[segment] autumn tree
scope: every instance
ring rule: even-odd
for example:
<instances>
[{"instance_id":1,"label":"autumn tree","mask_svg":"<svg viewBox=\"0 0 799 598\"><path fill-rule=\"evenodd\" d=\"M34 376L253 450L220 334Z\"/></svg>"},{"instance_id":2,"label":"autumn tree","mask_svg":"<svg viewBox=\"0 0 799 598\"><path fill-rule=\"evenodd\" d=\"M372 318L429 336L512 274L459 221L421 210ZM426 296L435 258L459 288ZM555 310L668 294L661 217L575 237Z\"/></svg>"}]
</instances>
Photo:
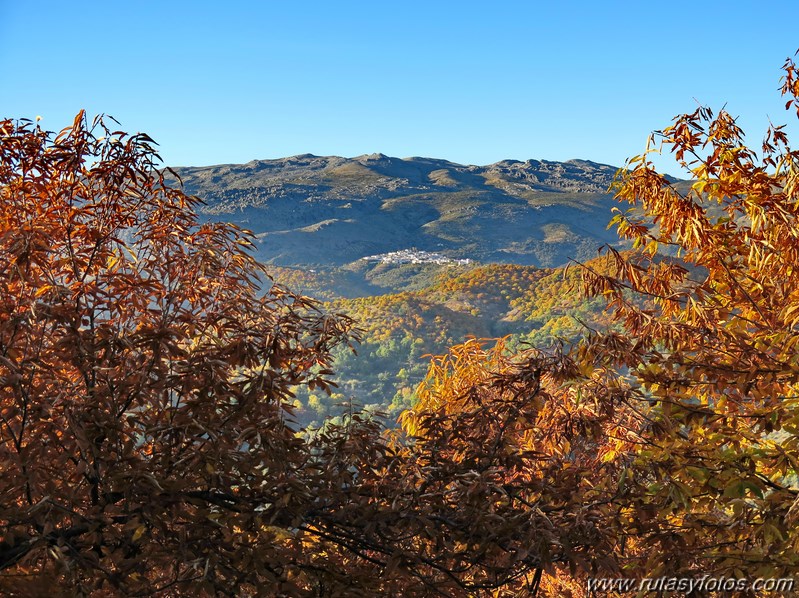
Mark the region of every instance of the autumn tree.
<instances>
[{"instance_id":1,"label":"autumn tree","mask_svg":"<svg viewBox=\"0 0 799 598\"><path fill-rule=\"evenodd\" d=\"M472 434L487 439L502 428L502 446L519 461L505 461L493 471L499 486L508 483L528 507L560 515L550 534L505 535L505 547L536 546L532 538L547 538L544 578L531 589L551 595L582 594L585 576L723 576L736 578L793 577L799 573L799 360L799 152L791 148L783 125L769 128L759 155L748 147L734 117L702 107L656 134L686 172L685 182L658 173L651 160L654 144L620 171L615 188L617 200L631 205L612 220L629 250L608 249L605 261L581 265L587 297L604 297L617 329L593 330L563 358L524 365L526 352L513 358L479 351L469 345L453 348L451 356L433 365L416 409L404 416L407 430L435 440L443 430L455 430L440 454L461 454L458 458L479 464L460 444ZM782 90L788 109L799 111L799 80L794 62L787 60ZM547 478L546 462L577 474L568 485L563 475ZM562 540L572 528L583 544ZM575 526L578 517L591 525ZM525 455L537 456L520 466Z\"/></svg>"},{"instance_id":2,"label":"autumn tree","mask_svg":"<svg viewBox=\"0 0 799 598\"><path fill-rule=\"evenodd\" d=\"M71 127L54 136L28 121L0 121L0 495L0 591L6 595L100 594L150 595L246 592L262 586L291 595L294 553L303 547L287 541L282 528L300 528L296 510L315 501L325 483L308 463L310 450L290 425L290 387L301 383L325 389L331 348L347 341L348 319L324 315L308 300L274 286L262 296L260 286L267 278L248 252L249 238L233 226L197 223L197 200L166 184L149 136L111 131L102 119L89 124L82 112Z\"/></svg>"},{"instance_id":3,"label":"autumn tree","mask_svg":"<svg viewBox=\"0 0 799 598\"><path fill-rule=\"evenodd\" d=\"M639 576L711 574L738 577L792 577L799 572L798 482L799 380L799 154L790 147L783 125L769 128L760 155L745 145L742 130L727 112L698 108L658 134L687 174L690 183L673 183L654 169L648 152L632 160L618 181L617 198L632 205L614 218L621 238L632 241L632 253L611 252L615 271L608 275L584 269L588 294L605 296L624 333L595 335L582 349L586 361L609 360L624 376L641 417L642 444L634 451L626 480L620 532L634 536L642 549L627 565ZM786 63L782 90L790 110L799 108L799 83L793 61ZM635 297L646 297L649 306L643 309Z\"/></svg>"},{"instance_id":4,"label":"autumn tree","mask_svg":"<svg viewBox=\"0 0 799 598\"><path fill-rule=\"evenodd\" d=\"M617 555L621 541L615 528L607 525L618 496L618 482L627 464L618 458L616 438L637 424L633 414L625 408L626 393L621 389L605 385L616 379L582 375L582 365L560 351L544 353L534 349L509 354L504 339L492 343L471 339L432 361L427 377L419 387L417 405L400 417L405 431L417 439L410 449L420 485L441 504L430 510L436 513L448 512L435 543L437 557L450 559L450 570L461 572L462 588L474 592L487 587L496 596L542 595L557 596L582 595L578 583L576 595L563 585L552 581L562 574L568 581L601 571L608 575L622 575ZM475 562L471 542L480 547L482 560Z\"/></svg>"}]
</instances>

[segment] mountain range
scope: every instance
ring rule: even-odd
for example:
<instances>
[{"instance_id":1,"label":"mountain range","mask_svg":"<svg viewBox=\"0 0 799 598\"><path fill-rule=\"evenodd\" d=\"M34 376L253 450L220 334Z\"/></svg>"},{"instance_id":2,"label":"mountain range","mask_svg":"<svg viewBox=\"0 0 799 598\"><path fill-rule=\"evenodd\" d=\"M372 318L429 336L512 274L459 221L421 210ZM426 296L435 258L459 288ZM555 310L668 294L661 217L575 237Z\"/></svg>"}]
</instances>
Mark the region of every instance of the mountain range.
<instances>
[{"instance_id":1,"label":"mountain range","mask_svg":"<svg viewBox=\"0 0 799 598\"><path fill-rule=\"evenodd\" d=\"M353 267L361 258L408 250L434 253L447 259L467 259L482 263L508 263L549 267L593 256L600 245L618 240L606 228L614 202L608 191L617 168L588 161L505 160L486 166L463 165L439 159L416 157L402 159L376 154L347 158L306 154L274 160L256 160L243 164L175 168L187 191L205 200L204 217L233 222L256 233L258 258L265 263L291 267Z\"/></svg>"}]
</instances>

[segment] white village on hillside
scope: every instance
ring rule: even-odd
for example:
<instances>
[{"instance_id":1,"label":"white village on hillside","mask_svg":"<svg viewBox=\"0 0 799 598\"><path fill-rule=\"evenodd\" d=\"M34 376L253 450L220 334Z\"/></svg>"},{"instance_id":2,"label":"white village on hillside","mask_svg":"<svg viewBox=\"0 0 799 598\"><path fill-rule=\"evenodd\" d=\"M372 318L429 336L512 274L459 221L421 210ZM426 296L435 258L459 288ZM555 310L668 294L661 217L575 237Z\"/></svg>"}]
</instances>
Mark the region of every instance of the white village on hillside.
<instances>
[{"instance_id":1,"label":"white village on hillside","mask_svg":"<svg viewBox=\"0 0 799 598\"><path fill-rule=\"evenodd\" d=\"M430 263L439 264L468 265L474 261L468 258L462 259L453 259L443 255L443 254L410 248L396 251L368 256L361 258L362 261L396 264L413 264Z\"/></svg>"}]
</instances>

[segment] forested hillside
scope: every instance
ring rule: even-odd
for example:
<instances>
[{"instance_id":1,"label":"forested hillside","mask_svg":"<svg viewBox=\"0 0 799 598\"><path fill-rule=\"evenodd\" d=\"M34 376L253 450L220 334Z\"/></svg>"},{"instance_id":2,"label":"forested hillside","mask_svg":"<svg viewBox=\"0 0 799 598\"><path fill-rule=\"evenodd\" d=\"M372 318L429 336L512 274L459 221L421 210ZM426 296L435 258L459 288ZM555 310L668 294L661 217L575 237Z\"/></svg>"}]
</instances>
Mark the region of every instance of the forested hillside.
<instances>
[{"instance_id":1,"label":"forested hillside","mask_svg":"<svg viewBox=\"0 0 799 598\"><path fill-rule=\"evenodd\" d=\"M339 386L331 396L299 388L296 404L299 421L320 425L325 417L349 411L351 402L377 411L386 412L392 420L415 401L415 390L428 368L430 355L437 355L470 337L489 339L508 337L504 343L511 349L534 346L546 347L559 342L570 343L591 329L606 327L611 320L603 313L603 300L583 298L580 285L581 273L578 267L547 269L525 266L496 264L479 266L456 266L420 269L397 266L396 278L432 278L432 282L416 290L347 299L340 298L326 302L326 309L350 315L362 331L362 338L355 352L342 347L335 351L335 380ZM322 289L324 283L307 274L302 277L292 270L278 269L272 271L279 283L306 289ZM607 271L608 260L604 257L591 260L585 264L598 271Z\"/></svg>"}]
</instances>

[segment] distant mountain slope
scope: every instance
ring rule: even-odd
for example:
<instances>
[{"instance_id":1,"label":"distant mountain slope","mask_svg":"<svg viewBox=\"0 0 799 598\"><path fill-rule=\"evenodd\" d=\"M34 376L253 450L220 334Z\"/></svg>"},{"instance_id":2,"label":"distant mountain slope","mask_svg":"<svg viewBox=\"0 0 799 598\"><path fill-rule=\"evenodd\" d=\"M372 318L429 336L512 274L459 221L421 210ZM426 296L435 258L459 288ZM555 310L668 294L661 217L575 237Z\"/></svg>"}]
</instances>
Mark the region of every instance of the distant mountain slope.
<instances>
[{"instance_id":1,"label":"distant mountain slope","mask_svg":"<svg viewBox=\"0 0 799 598\"><path fill-rule=\"evenodd\" d=\"M392 158L378 153L354 158L320 157L307 154L283 159L253 161L246 164L177 168L187 191L204 199L207 218L232 221L257 233L259 260L283 266L343 266L366 256L412 248L439 253L448 257L548 267L564 264L571 258L585 259L593 256L600 245L617 240L614 233L606 230L613 201L607 191L616 171L615 167L578 160L563 162L506 160L487 166L468 166L431 158Z\"/></svg>"}]
</instances>

